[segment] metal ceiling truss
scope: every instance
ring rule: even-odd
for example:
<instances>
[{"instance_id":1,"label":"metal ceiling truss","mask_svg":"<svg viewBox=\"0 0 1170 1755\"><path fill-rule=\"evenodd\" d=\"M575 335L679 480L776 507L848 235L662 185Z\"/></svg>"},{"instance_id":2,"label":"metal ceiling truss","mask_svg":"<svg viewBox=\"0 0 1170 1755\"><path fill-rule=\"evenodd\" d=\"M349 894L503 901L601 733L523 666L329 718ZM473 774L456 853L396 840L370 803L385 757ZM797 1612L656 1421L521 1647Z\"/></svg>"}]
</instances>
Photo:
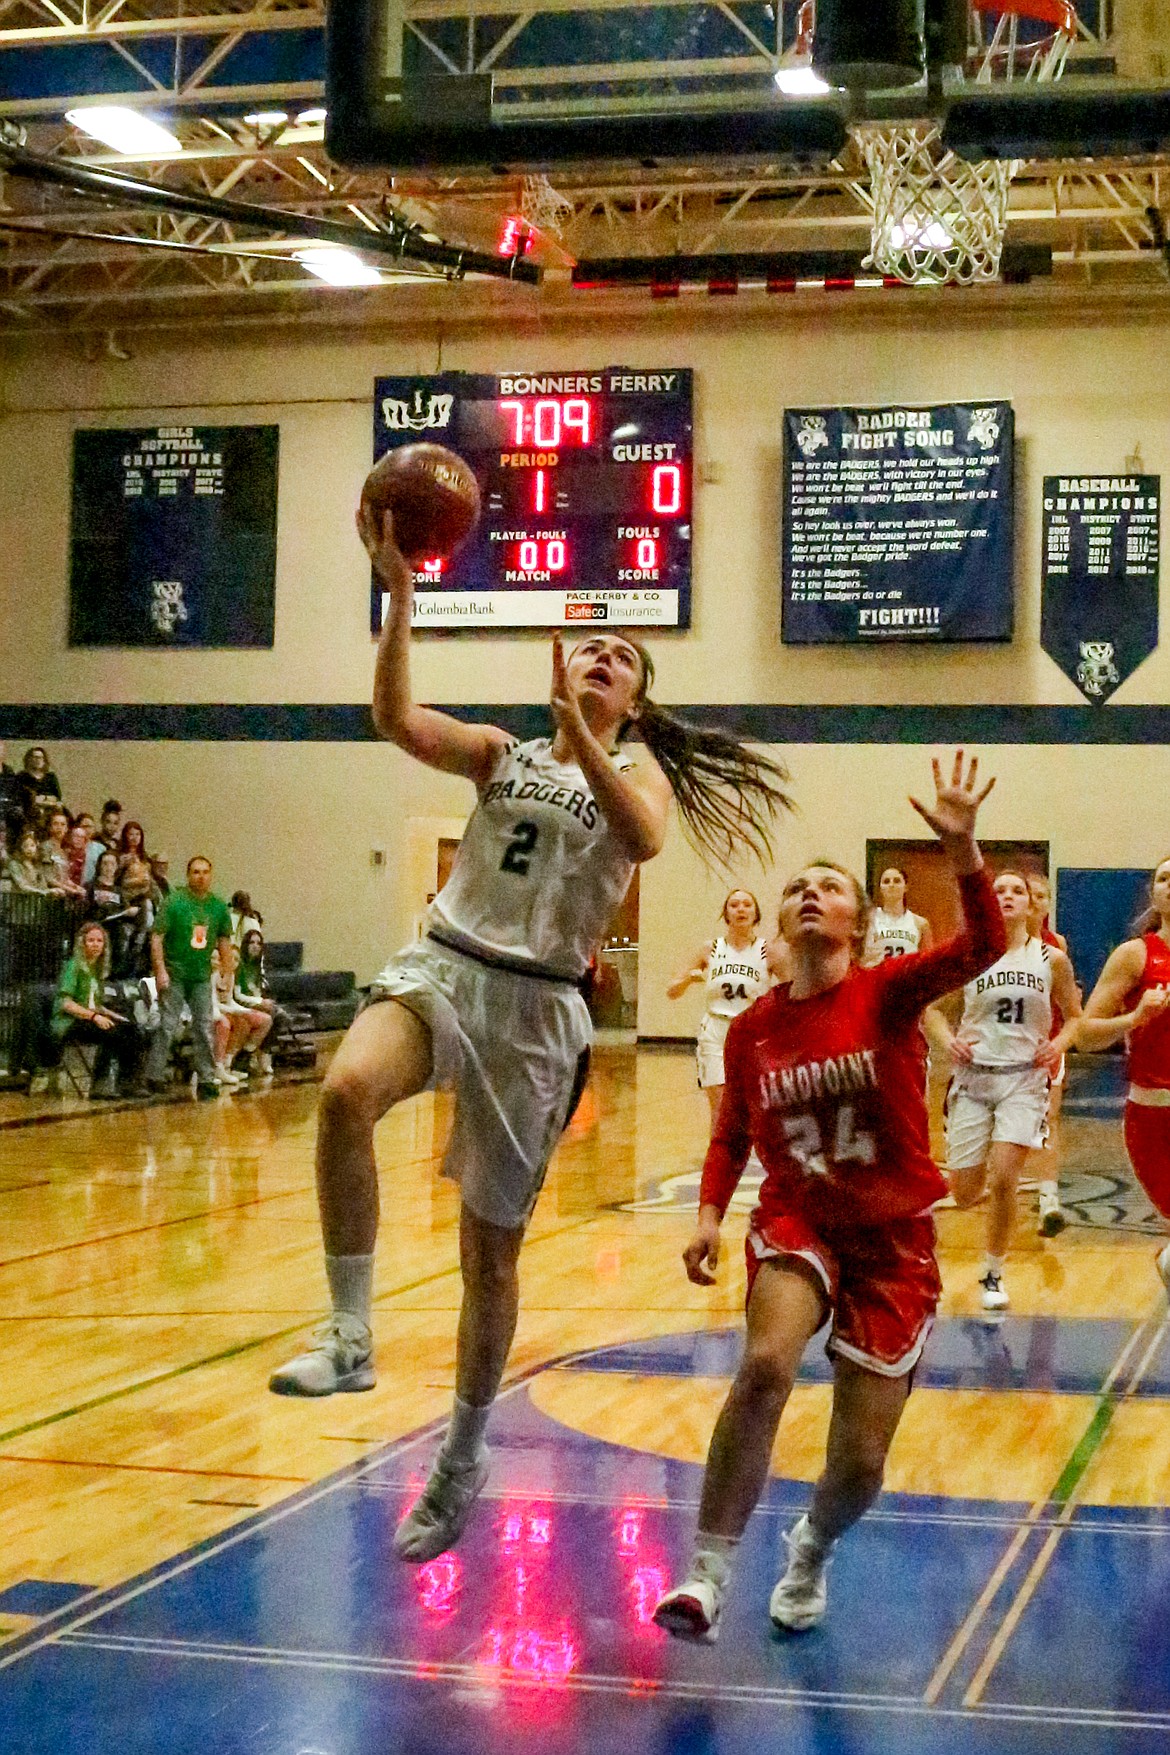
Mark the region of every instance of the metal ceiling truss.
<instances>
[{"instance_id":1,"label":"metal ceiling truss","mask_svg":"<svg viewBox=\"0 0 1170 1755\"><path fill-rule=\"evenodd\" d=\"M311 278L294 259L300 221L329 221L381 251L395 224L452 249L493 253L504 214L535 211L522 179L484 175L388 175L339 169L326 155L320 123L297 124L297 113L320 100L323 8L298 0L180 0L0 0L0 117L23 121L34 153L97 170L106 166L204 203L248 202L274 217L246 224L232 211L164 212L111 188L100 200L10 175L0 180L0 331L45 326L96 329L153 321L208 321L228 313L272 321L325 305L351 317L368 299L395 300L394 280L444 279L446 268L402 262L385 293L340 293ZM532 252L550 282L567 286L573 263L622 256L657 259L794 255L865 253L870 222L868 183L853 149L816 171L777 164L679 166L671 171L558 173L559 212ZM1170 214L1170 161L1028 164L1012 184L1008 242L1049 247L1057 279L1158 286L1167 276L1158 217ZM623 0L543 0L521 9L517 0L407 0L405 18L414 71L489 73L518 102L540 104L565 81L680 77L675 61L625 60L527 66L537 22L559 12L596 12L600 26L623 10ZM795 34L795 0L774 6L713 0L703 9L719 32L720 53L690 60L688 78L718 59L722 84L768 77ZM127 161L64 124L65 108L117 92L117 100L167 117L183 142L183 156ZM1104 1L1083 23L1076 54L1097 63L1113 49L1111 8ZM287 125L246 124L242 115L258 109L287 111ZM694 0L654 0L655 4L696 9Z\"/></svg>"}]
</instances>

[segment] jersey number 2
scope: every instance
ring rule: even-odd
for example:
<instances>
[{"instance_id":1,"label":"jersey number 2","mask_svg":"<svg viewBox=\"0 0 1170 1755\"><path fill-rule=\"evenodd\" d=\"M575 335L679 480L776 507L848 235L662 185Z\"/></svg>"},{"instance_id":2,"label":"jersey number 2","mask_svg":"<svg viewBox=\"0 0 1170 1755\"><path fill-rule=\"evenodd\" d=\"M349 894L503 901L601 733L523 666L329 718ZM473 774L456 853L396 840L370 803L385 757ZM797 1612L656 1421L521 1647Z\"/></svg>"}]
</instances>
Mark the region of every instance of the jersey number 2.
<instances>
[{"instance_id":1,"label":"jersey number 2","mask_svg":"<svg viewBox=\"0 0 1170 1755\"><path fill-rule=\"evenodd\" d=\"M1015 1000L1005 999L998 1002L997 1009L997 1022L1001 1025L1022 1025L1024 1021L1024 1001L1022 997Z\"/></svg>"},{"instance_id":2,"label":"jersey number 2","mask_svg":"<svg viewBox=\"0 0 1170 1755\"><path fill-rule=\"evenodd\" d=\"M538 825L530 821L522 821L514 825L511 840L505 850L500 869L520 875L527 875L529 871L530 858L535 848L539 831Z\"/></svg>"}]
</instances>

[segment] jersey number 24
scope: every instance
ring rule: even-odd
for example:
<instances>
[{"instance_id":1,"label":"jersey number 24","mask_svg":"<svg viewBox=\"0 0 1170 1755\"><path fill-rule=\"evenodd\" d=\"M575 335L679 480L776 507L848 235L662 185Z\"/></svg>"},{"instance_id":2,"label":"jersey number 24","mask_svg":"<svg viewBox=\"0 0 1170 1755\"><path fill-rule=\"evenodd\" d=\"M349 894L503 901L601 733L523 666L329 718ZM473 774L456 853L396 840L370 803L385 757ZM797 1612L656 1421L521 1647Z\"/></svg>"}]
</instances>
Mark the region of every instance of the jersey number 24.
<instances>
[{"instance_id":1,"label":"jersey number 24","mask_svg":"<svg viewBox=\"0 0 1170 1755\"><path fill-rule=\"evenodd\" d=\"M815 1115L808 1113L786 1116L783 1124L790 1155L807 1175L829 1176L834 1166L853 1161L868 1165L875 1161L876 1145L872 1134L856 1128L854 1105L842 1104L837 1111L832 1146L827 1155L819 1121Z\"/></svg>"}]
</instances>

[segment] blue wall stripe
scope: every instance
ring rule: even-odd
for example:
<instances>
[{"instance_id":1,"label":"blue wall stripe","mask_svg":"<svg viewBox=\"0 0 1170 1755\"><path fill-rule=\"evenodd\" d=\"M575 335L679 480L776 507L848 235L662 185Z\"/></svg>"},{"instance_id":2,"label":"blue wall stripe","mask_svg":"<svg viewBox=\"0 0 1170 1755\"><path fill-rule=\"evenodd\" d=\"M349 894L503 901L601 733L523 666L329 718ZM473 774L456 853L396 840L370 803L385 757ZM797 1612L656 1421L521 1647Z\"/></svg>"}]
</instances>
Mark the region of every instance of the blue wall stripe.
<instances>
[{"instance_id":1,"label":"blue wall stripe","mask_svg":"<svg viewBox=\"0 0 1170 1755\"><path fill-rule=\"evenodd\" d=\"M682 706L672 709L683 716L773 744L911 744L1157 745L1170 742L1170 706L814 706L747 704ZM376 740L369 707L363 704L0 704L0 737L16 742L115 741L363 742ZM539 736L549 728L548 708L542 703L447 706L443 709L468 722L497 724L519 737Z\"/></svg>"}]
</instances>

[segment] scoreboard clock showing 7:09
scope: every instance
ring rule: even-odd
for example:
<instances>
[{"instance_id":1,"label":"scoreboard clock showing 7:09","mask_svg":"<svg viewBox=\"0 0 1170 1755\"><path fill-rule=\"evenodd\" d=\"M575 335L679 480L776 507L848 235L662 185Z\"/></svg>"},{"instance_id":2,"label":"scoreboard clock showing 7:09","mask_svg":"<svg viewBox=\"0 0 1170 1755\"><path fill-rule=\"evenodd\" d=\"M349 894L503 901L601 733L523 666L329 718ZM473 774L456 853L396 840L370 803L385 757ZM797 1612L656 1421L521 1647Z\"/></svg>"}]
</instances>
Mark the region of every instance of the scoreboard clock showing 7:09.
<instances>
[{"instance_id":1,"label":"scoreboard clock showing 7:09","mask_svg":"<svg viewBox=\"0 0 1170 1755\"><path fill-rule=\"evenodd\" d=\"M455 556L428 559L415 572L414 626L448 628L533 628L607 623L689 627L690 619L692 481L692 373L684 369L612 369L489 375L460 373L380 378L375 385L374 460L393 447L423 440L444 445L464 458L476 473L483 505L478 528ZM382 627L382 592L374 580L370 613L375 634Z\"/></svg>"}]
</instances>

